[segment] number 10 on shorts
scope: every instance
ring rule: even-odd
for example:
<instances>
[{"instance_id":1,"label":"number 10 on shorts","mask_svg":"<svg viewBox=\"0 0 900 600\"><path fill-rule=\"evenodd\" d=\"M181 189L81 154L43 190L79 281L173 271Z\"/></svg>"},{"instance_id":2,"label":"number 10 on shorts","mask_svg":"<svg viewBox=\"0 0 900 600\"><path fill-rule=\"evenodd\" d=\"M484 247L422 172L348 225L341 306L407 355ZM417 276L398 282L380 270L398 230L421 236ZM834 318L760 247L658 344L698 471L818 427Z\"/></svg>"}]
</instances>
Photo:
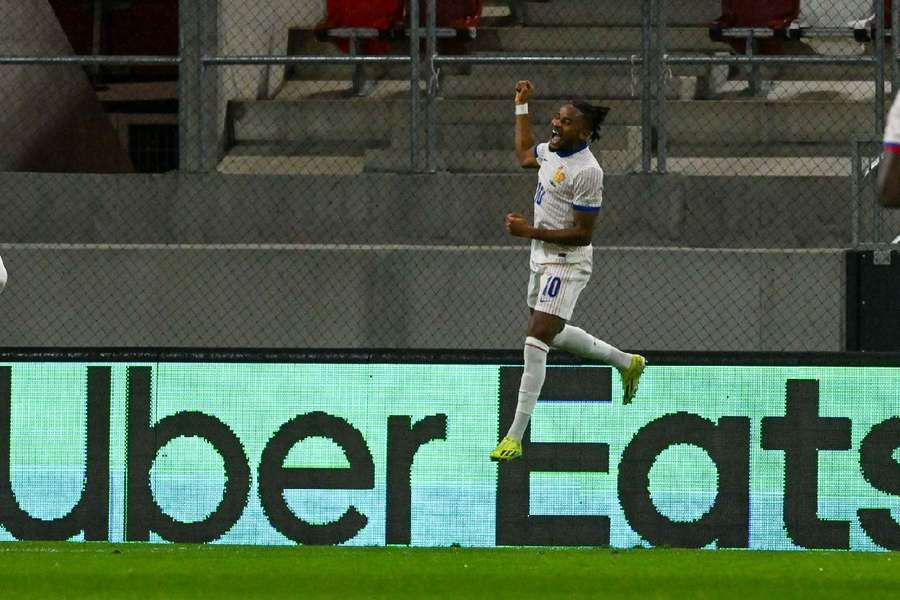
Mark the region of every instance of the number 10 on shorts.
<instances>
[{"instance_id":1,"label":"number 10 on shorts","mask_svg":"<svg viewBox=\"0 0 900 600\"><path fill-rule=\"evenodd\" d=\"M542 297L555 298L558 294L560 290L561 284L560 277L552 276L548 278L546 283L541 293Z\"/></svg>"}]
</instances>

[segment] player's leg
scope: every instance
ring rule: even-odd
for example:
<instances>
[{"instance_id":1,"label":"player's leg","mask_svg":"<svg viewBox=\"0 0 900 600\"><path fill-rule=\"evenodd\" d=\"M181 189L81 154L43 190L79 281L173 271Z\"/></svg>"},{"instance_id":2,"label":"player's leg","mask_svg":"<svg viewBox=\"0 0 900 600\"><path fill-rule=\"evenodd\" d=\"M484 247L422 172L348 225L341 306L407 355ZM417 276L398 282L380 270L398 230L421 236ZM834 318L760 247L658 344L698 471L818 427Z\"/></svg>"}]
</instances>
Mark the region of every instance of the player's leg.
<instances>
[{"instance_id":1,"label":"player's leg","mask_svg":"<svg viewBox=\"0 0 900 600\"><path fill-rule=\"evenodd\" d=\"M646 364L645 358L641 355L626 353L579 328L566 323L563 328L550 342L551 346L580 357L616 366L622 378L624 394L623 402L627 404L632 400L637 389L640 377ZM565 291L570 297L562 299L566 306L566 313L570 318L577 298L586 285L591 273L586 267L569 274L568 278L571 282Z\"/></svg>"},{"instance_id":2,"label":"player's leg","mask_svg":"<svg viewBox=\"0 0 900 600\"><path fill-rule=\"evenodd\" d=\"M0 257L0 294L4 289L8 279L8 275L2 260L2 257Z\"/></svg>"},{"instance_id":3,"label":"player's leg","mask_svg":"<svg viewBox=\"0 0 900 600\"><path fill-rule=\"evenodd\" d=\"M524 350L524 367L519 389L517 405L514 419L506 435L490 456L494 460L511 460L522 456L522 447L521 442L539 396L545 379L547 357L550 347L545 340L553 338L565 324L563 320L554 315L533 311L530 320Z\"/></svg>"},{"instance_id":4,"label":"player's leg","mask_svg":"<svg viewBox=\"0 0 900 600\"><path fill-rule=\"evenodd\" d=\"M524 367L519 389L517 407L513 422L508 432L497 447L490 455L491 460L511 460L522 456L521 441L529 422L545 379L547 356L550 347L548 342L558 335L565 325L565 321L558 315L542 312L542 307L551 310L556 306L549 302L558 296L563 285L560 277L552 271L533 271L529 283L528 304L532 310L524 350Z\"/></svg>"},{"instance_id":5,"label":"player's leg","mask_svg":"<svg viewBox=\"0 0 900 600\"><path fill-rule=\"evenodd\" d=\"M567 324L563 330L552 340L552 347L560 349L580 357L612 365L616 367L621 375L624 393L622 401L626 404L630 403L636 393L640 377L646 365L646 359L638 354L630 354L622 351L577 327Z\"/></svg>"}]
</instances>

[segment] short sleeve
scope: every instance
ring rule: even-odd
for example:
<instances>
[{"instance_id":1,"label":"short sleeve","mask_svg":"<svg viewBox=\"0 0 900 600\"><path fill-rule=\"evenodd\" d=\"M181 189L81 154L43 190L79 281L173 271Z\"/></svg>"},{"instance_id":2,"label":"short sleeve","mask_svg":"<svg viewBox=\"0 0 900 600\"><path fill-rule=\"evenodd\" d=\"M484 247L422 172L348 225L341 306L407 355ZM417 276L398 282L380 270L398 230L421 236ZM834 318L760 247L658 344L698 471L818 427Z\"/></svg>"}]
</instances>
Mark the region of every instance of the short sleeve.
<instances>
[{"instance_id":1,"label":"short sleeve","mask_svg":"<svg viewBox=\"0 0 900 600\"><path fill-rule=\"evenodd\" d=\"M884 135L884 147L885 151L895 153L900 153L900 101L900 94L894 102L888 115L886 128Z\"/></svg>"},{"instance_id":2,"label":"short sleeve","mask_svg":"<svg viewBox=\"0 0 900 600\"><path fill-rule=\"evenodd\" d=\"M573 208L576 210L592 212L600 209L602 203L603 183L603 171L598 166L580 171L573 180L574 191L573 200Z\"/></svg>"},{"instance_id":3,"label":"short sleeve","mask_svg":"<svg viewBox=\"0 0 900 600\"><path fill-rule=\"evenodd\" d=\"M546 160L548 151L548 143L544 142L546 143L541 143L534 146L534 154L535 158L540 165Z\"/></svg>"}]
</instances>

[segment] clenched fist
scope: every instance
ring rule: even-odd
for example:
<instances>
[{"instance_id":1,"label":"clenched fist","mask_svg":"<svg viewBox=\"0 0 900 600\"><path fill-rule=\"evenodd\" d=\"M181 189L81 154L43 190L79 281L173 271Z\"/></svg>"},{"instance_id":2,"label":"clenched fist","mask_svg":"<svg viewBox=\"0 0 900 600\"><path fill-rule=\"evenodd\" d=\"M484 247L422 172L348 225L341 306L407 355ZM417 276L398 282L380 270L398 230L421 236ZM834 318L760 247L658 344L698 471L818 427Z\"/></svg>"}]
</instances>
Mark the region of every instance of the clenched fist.
<instances>
[{"instance_id":1,"label":"clenched fist","mask_svg":"<svg viewBox=\"0 0 900 600\"><path fill-rule=\"evenodd\" d=\"M534 92L534 85L529 81L525 80L517 81L516 87L515 104L526 104Z\"/></svg>"},{"instance_id":2,"label":"clenched fist","mask_svg":"<svg viewBox=\"0 0 900 600\"><path fill-rule=\"evenodd\" d=\"M507 230L512 236L528 238L531 237L531 227L525 217L518 213L509 213L505 219L505 223Z\"/></svg>"}]
</instances>

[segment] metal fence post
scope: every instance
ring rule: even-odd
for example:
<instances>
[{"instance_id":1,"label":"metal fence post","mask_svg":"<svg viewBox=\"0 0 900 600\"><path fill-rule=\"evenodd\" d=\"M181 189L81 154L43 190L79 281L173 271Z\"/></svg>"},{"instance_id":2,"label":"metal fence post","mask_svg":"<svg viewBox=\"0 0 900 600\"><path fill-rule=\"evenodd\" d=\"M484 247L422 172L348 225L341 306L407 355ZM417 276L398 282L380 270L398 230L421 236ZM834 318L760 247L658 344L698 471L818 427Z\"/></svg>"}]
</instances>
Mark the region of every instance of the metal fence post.
<instances>
[{"instance_id":1,"label":"metal fence post","mask_svg":"<svg viewBox=\"0 0 900 600\"><path fill-rule=\"evenodd\" d=\"M642 172L647 173L652 170L652 129L653 125L652 104L652 92L651 53L652 19L651 5L658 0L641 0L642 15L641 56L642 57L641 72L642 81L641 102L642 163Z\"/></svg>"},{"instance_id":2,"label":"metal fence post","mask_svg":"<svg viewBox=\"0 0 900 600\"><path fill-rule=\"evenodd\" d=\"M667 173L667 132L668 128L666 96L667 76L669 69L666 51L666 19L665 0L656 0L656 16L658 25L657 72L658 81L657 92L657 172L663 174Z\"/></svg>"},{"instance_id":3,"label":"metal fence post","mask_svg":"<svg viewBox=\"0 0 900 600\"><path fill-rule=\"evenodd\" d=\"M200 39L200 16L201 2L180 2L179 7L179 51L181 59L178 82L179 115L179 169L184 172L196 172L200 170L201 157L201 72L202 74Z\"/></svg>"},{"instance_id":4,"label":"metal fence post","mask_svg":"<svg viewBox=\"0 0 900 600\"><path fill-rule=\"evenodd\" d=\"M225 135L226 109L226 102L220 102L220 90L221 70L205 68L201 60L200 69L200 78L199 101L201 105L200 113L203 141L201 148L201 169L205 172L214 171L230 141ZM219 53L219 16L220 4L219 0L203 0L199 3L200 33L200 47L202 55Z\"/></svg>"},{"instance_id":5,"label":"metal fence post","mask_svg":"<svg viewBox=\"0 0 900 600\"><path fill-rule=\"evenodd\" d=\"M859 247L859 239L860 235L859 228L860 215L861 177L859 140L852 141L851 160L851 246L855 249Z\"/></svg>"},{"instance_id":6,"label":"metal fence post","mask_svg":"<svg viewBox=\"0 0 900 600\"><path fill-rule=\"evenodd\" d=\"M418 172L418 156L420 109L419 84L420 70L419 50L420 42L419 11L419 5L418 1L409 2L410 15L410 98L410 172Z\"/></svg>"},{"instance_id":7,"label":"metal fence post","mask_svg":"<svg viewBox=\"0 0 900 600\"><path fill-rule=\"evenodd\" d=\"M429 173L435 173L437 169L437 127L436 108L437 96L439 89L439 74L435 67L434 60L437 54L436 35L436 0L427 0L427 33L426 50L427 58L426 69L428 77L427 88L426 119L426 137L427 169Z\"/></svg>"},{"instance_id":8,"label":"metal fence post","mask_svg":"<svg viewBox=\"0 0 900 600\"><path fill-rule=\"evenodd\" d=\"M885 9L884 2L877 0L875 2L876 30L875 51L875 128L877 133L883 132L885 125L885 36Z\"/></svg>"},{"instance_id":9,"label":"metal fence post","mask_svg":"<svg viewBox=\"0 0 900 600\"><path fill-rule=\"evenodd\" d=\"M892 97L896 97L897 87L900 83L900 67L898 67L898 54L900 54L900 38L895 34L900 28L900 10L892 10L890 27L891 33L890 62L891 86Z\"/></svg>"}]
</instances>

